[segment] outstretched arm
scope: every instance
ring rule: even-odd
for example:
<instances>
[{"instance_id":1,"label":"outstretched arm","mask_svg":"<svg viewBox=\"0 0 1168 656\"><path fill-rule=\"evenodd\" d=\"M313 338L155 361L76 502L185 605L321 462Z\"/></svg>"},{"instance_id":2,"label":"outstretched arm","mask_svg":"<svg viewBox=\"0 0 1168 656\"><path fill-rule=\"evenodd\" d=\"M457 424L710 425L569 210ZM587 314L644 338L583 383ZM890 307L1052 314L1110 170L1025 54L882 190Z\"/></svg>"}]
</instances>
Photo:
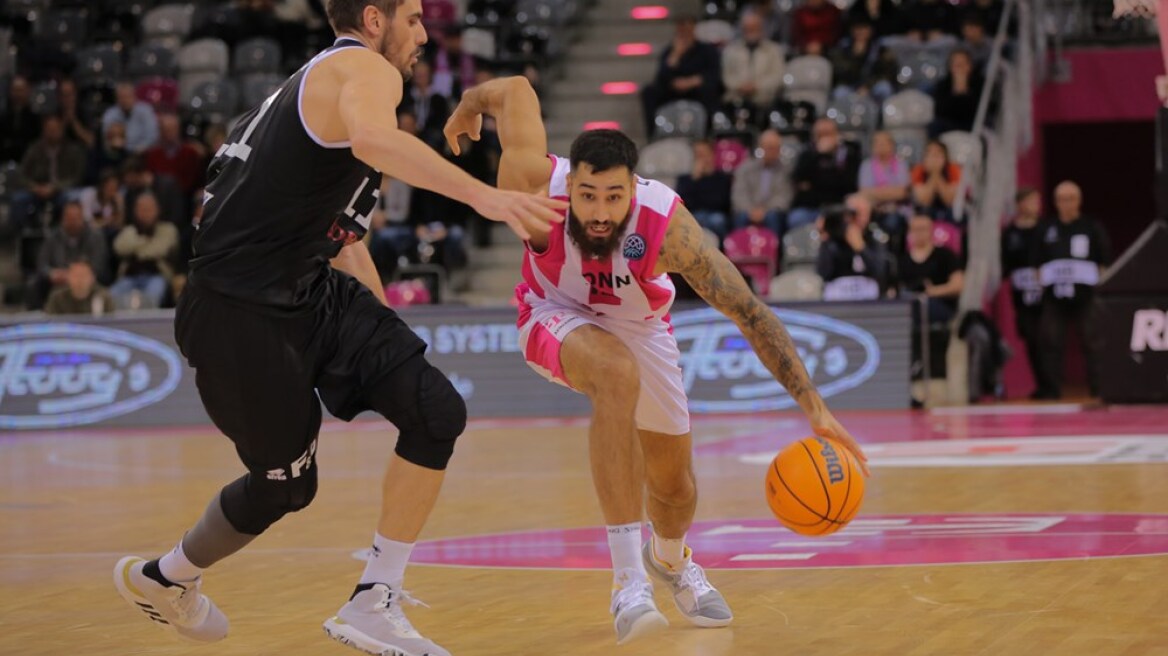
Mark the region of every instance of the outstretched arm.
<instances>
[{"instance_id":1,"label":"outstretched arm","mask_svg":"<svg viewBox=\"0 0 1168 656\"><path fill-rule=\"evenodd\" d=\"M402 80L399 72L381 57L366 49L352 49L352 53L340 54L351 59L351 64L343 69L344 80L337 100L339 112L355 156L385 174L414 186L428 189L469 205L486 218L507 223L523 238L529 238L531 229L547 231L549 223L563 220L554 210L563 208L562 203L526 194L499 191L484 184L444 159L422 141L398 128L395 115L386 109L396 107L402 96Z\"/></svg>"},{"instance_id":2,"label":"outstretched arm","mask_svg":"<svg viewBox=\"0 0 1168 656\"><path fill-rule=\"evenodd\" d=\"M444 132L454 153L460 153L458 138L464 134L475 141L479 140L483 115L495 117L502 153L498 173L498 185L502 188L535 193L546 186L551 172L551 163L547 156L547 138L538 97L527 79L521 76L494 79L471 88L464 95L448 121Z\"/></svg>"},{"instance_id":3,"label":"outstretched arm","mask_svg":"<svg viewBox=\"0 0 1168 656\"><path fill-rule=\"evenodd\" d=\"M735 266L719 251L705 240L701 228L685 206L678 205L672 216L660 254L659 265L668 271L681 274L701 297L736 323L762 362L798 403L817 434L836 439L857 456L863 469L867 472L866 457L852 436L833 417L812 383L789 334L776 314L755 295Z\"/></svg>"}]
</instances>

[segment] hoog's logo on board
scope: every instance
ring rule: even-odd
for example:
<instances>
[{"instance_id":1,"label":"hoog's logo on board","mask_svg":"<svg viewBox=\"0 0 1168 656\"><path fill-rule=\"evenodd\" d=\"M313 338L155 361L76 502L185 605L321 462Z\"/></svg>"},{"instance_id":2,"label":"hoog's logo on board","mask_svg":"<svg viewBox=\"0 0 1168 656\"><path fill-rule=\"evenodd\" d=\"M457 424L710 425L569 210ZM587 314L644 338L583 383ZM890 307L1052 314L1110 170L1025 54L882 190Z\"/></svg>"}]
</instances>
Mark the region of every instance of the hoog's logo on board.
<instances>
[{"instance_id":1,"label":"hoog's logo on board","mask_svg":"<svg viewBox=\"0 0 1168 656\"><path fill-rule=\"evenodd\" d=\"M736 325L714 308L675 313L672 322L681 352L680 364L684 372L684 380L692 412L752 412L787 408L797 405L762 363ZM790 310L772 309L783 322L792 338L813 382L824 399L861 385L876 372L880 362L880 347L873 335L853 324L822 315Z\"/></svg>"},{"instance_id":2,"label":"hoog's logo on board","mask_svg":"<svg viewBox=\"0 0 1168 656\"><path fill-rule=\"evenodd\" d=\"M180 360L174 350L156 341L121 330L79 324L37 323L0 329L0 429L54 428L95 423L113 417L130 413L161 400L174 391L181 378Z\"/></svg>"}]
</instances>

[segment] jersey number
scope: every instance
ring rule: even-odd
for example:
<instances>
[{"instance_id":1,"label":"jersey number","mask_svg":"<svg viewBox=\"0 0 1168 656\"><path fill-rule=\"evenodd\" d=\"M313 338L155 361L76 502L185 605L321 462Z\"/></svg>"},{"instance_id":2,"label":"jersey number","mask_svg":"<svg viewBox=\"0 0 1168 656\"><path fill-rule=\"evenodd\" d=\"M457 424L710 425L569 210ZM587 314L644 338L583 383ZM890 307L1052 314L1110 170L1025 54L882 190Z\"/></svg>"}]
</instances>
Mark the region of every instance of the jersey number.
<instances>
[{"instance_id":1,"label":"jersey number","mask_svg":"<svg viewBox=\"0 0 1168 656\"><path fill-rule=\"evenodd\" d=\"M208 175L208 183L212 182L225 167L229 158L236 158L246 163L253 149L247 143L260 121L267 113L282 90L278 89L265 100L245 130L239 141L234 143L224 143L216 153ZM212 198L212 194L205 192L203 200L204 204Z\"/></svg>"}]
</instances>

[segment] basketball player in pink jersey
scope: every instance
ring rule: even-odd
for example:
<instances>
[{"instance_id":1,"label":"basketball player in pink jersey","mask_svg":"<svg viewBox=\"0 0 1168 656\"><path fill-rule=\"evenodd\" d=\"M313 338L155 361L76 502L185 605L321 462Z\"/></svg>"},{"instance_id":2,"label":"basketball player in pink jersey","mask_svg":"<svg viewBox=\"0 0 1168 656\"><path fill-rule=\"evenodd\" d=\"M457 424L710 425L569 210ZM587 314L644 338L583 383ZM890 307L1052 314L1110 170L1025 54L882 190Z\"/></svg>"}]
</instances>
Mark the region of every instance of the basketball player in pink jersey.
<instances>
[{"instance_id":1,"label":"basketball player in pink jersey","mask_svg":"<svg viewBox=\"0 0 1168 656\"><path fill-rule=\"evenodd\" d=\"M755 296L733 264L704 239L702 229L669 186L634 176L638 152L630 139L614 129L583 132L573 143L569 159L549 155L538 99L525 77L496 79L468 90L446 126L445 134L456 155L461 134L477 141L484 114L495 117L503 151L498 174L499 188L540 193L570 202L564 227L530 239L523 263L523 283L518 286L520 340L528 364L545 378L588 395L593 407L589 435L592 476L606 522L614 572L611 608L619 644L668 625L654 603L651 576L670 587L679 610L698 627L721 627L730 623L733 615L720 593L711 585L684 542L696 508L696 485L691 461L692 439L678 348L667 314L676 293L669 272L680 273L705 300L736 322L760 358L802 408L816 434L837 439L865 462L860 446L830 412L811 383L790 336L776 315ZM652 540L641 547L643 498L652 527Z\"/></svg>"}]
</instances>

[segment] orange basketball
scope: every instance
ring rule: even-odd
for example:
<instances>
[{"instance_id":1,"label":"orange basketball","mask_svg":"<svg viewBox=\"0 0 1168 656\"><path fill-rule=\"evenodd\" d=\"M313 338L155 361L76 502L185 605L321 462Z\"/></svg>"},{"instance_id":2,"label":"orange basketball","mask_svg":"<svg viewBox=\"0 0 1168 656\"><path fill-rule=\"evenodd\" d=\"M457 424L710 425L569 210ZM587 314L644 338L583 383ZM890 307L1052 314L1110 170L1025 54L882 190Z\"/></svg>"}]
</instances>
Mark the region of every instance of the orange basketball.
<instances>
[{"instance_id":1,"label":"orange basketball","mask_svg":"<svg viewBox=\"0 0 1168 656\"><path fill-rule=\"evenodd\" d=\"M831 534L843 527L854 518L862 502L865 485L865 480L852 453L833 440L819 437L808 437L785 448L773 460L766 474L765 492L769 507L782 524L791 530L802 535L819 536Z\"/></svg>"}]
</instances>

